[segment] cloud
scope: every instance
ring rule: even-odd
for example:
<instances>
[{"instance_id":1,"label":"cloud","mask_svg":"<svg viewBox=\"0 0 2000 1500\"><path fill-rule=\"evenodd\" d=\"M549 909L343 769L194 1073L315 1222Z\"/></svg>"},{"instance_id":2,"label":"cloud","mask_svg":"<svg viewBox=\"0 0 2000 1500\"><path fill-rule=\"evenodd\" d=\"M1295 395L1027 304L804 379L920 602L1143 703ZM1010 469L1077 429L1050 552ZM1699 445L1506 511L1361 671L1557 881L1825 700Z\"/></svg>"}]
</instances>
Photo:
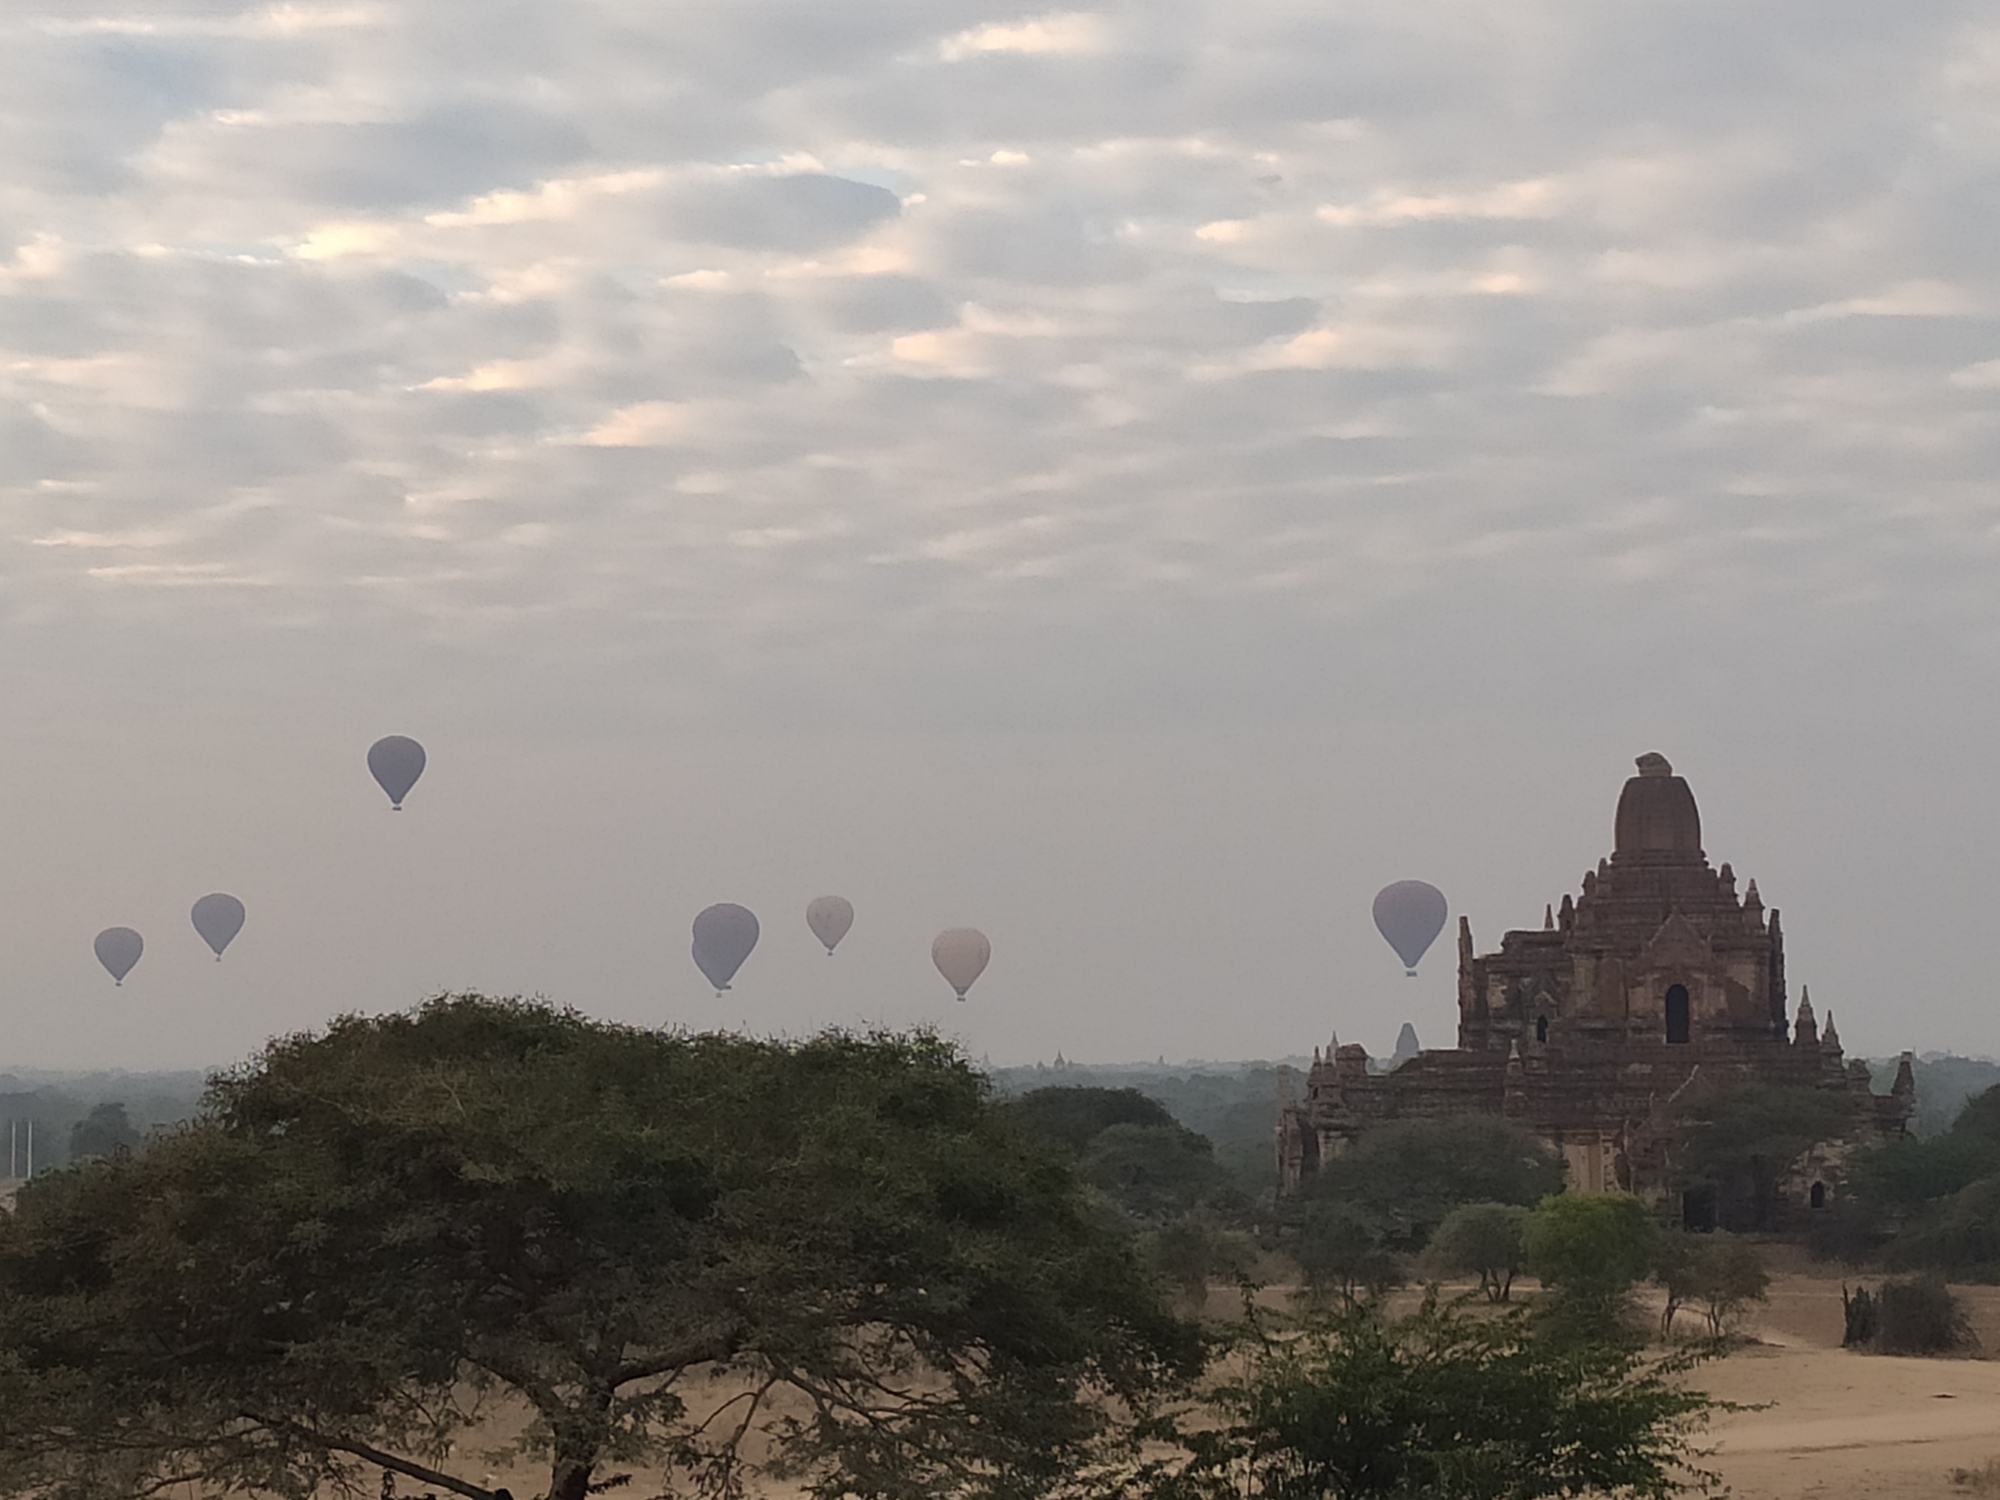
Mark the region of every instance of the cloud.
<instances>
[{"instance_id":1,"label":"cloud","mask_svg":"<svg viewBox=\"0 0 2000 1500\"><path fill-rule=\"evenodd\" d=\"M1646 566L1685 570L1704 609L1827 585L1829 599L1900 589L1867 527L1772 531L1785 567L1708 567L1718 510L1754 492L1857 505L1893 493L1914 550L1948 557L1987 519L1998 291L1984 228L1966 217L1990 170L1990 33L1905 13L1842 14L1810 31L1677 9L1615 23L1583 0L1502 17L1448 5L1190 5L1008 15L959 4L844 13L789 0L710 10L506 0L479 8L381 4L118 10L9 27L0 151L22 168L0 186L0 483L19 545L9 575L48 617L118 608L105 591L163 576L286 579L231 610L293 620L360 608L587 651L656 608L660 595L752 656L776 639L858 640L895 622L1167 619L1188 598L1235 597L1275 619L1320 617L1336 580L1343 610L1534 570L1549 598L1579 598L1633 566L1634 543L1598 524L1604 507L1670 497ZM158 573L86 574L84 538L139 537Z\"/></svg>"},{"instance_id":2,"label":"cloud","mask_svg":"<svg viewBox=\"0 0 2000 1500\"><path fill-rule=\"evenodd\" d=\"M949 63L992 54L1021 54L1035 56L1087 54L1103 50L1110 42L1110 28L1102 17L1087 13L1057 13L1023 21L988 23L963 31L939 44L938 57Z\"/></svg>"}]
</instances>

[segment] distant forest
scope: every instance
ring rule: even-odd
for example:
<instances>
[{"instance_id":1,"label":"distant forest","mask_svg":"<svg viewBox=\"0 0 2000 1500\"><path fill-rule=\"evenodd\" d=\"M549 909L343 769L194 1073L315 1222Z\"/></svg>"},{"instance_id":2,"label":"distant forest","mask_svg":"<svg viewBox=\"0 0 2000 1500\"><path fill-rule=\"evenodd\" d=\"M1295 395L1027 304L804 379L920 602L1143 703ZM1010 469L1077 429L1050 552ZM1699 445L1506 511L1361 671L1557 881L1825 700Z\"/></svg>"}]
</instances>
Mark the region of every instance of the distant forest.
<instances>
[{"instance_id":1,"label":"distant forest","mask_svg":"<svg viewBox=\"0 0 2000 1500\"><path fill-rule=\"evenodd\" d=\"M1253 1195L1275 1184L1272 1139L1280 1067L1291 1066L1303 1084L1304 1058L1285 1061L1038 1065L991 1069L996 1091L1008 1096L1055 1084L1135 1089L1160 1103L1178 1122L1213 1142L1216 1158L1239 1188ZM74 1130L99 1106L118 1103L141 1136L194 1116L207 1080L197 1071L66 1073L22 1070L0 1073L0 1154L13 1150L14 1160L0 1156L0 1180L24 1174L26 1124L33 1121L37 1171L67 1164ZM1930 1052L1916 1062L1917 1108L1912 1127L1922 1137L1946 1131L1969 1097L2000 1082L2000 1061ZM1868 1060L1877 1091L1886 1091L1896 1069L1896 1058Z\"/></svg>"}]
</instances>

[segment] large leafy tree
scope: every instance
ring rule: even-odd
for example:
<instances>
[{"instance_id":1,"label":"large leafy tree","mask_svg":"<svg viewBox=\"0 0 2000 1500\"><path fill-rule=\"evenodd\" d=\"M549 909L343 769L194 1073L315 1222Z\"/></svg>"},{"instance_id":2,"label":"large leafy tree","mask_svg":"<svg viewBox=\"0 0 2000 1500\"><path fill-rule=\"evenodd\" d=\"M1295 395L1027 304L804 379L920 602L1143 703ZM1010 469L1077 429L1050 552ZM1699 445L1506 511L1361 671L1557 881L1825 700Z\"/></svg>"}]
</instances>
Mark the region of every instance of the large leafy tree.
<instances>
[{"instance_id":1,"label":"large leafy tree","mask_svg":"<svg viewBox=\"0 0 2000 1500\"><path fill-rule=\"evenodd\" d=\"M577 1500L618 1481L617 1466L648 1464L675 1487L726 1494L755 1461L831 1495L1020 1497L1058 1489L1105 1440L1107 1397L1137 1402L1199 1357L1192 1332L1169 1315L1130 1246L1089 1210L1069 1162L1013 1124L956 1051L930 1036L826 1036L799 1043L630 1030L533 1005L457 996L407 1015L337 1021L324 1035L292 1037L213 1086L204 1118L136 1157L92 1162L33 1184L0 1237L0 1491L73 1500L147 1495L175 1482L296 1497L364 1484L376 1470L475 1500L505 1500L456 1448L479 1421L516 1416L521 1451L547 1462L549 1500Z\"/></svg>"}]
</instances>

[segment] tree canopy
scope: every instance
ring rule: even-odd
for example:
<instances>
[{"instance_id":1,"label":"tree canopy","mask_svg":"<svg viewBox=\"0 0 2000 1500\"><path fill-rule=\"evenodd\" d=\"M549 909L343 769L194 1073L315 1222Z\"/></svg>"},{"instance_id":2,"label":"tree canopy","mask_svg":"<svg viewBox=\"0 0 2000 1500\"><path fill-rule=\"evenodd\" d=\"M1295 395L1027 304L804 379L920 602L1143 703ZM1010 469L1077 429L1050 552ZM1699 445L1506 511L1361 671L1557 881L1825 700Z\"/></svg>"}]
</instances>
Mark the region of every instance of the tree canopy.
<instances>
[{"instance_id":1,"label":"tree canopy","mask_svg":"<svg viewBox=\"0 0 2000 1500\"><path fill-rule=\"evenodd\" d=\"M1716 1404L1679 1378L1701 1357L1699 1351L1652 1361L1628 1345L1560 1345L1540 1338L1517 1310L1475 1316L1431 1293L1414 1313L1398 1319L1367 1305L1314 1315L1297 1328L1268 1331L1254 1322L1242 1352L1242 1374L1218 1389L1194 1426L1179 1436L1190 1457L1156 1461L1143 1492L1151 1500L1404 1500L1425 1495L1470 1500L1526 1500L1575 1495L1668 1496L1709 1479L1693 1467L1692 1435Z\"/></svg>"},{"instance_id":2,"label":"tree canopy","mask_svg":"<svg viewBox=\"0 0 2000 1500\"><path fill-rule=\"evenodd\" d=\"M1561 1158L1533 1136L1509 1122L1486 1116L1400 1122L1368 1131L1345 1154L1324 1162L1308 1188L1310 1198L1344 1201L1375 1226L1385 1246L1410 1251L1421 1249L1452 1209L1468 1203L1494 1202L1529 1206L1562 1189L1565 1174Z\"/></svg>"},{"instance_id":3,"label":"tree canopy","mask_svg":"<svg viewBox=\"0 0 2000 1500\"><path fill-rule=\"evenodd\" d=\"M1104 1395L1135 1401L1199 1362L1195 1333L1171 1315L1131 1245L1090 1210L1070 1162L1019 1127L956 1050L929 1035L823 1036L796 1043L633 1030L530 1004L465 996L288 1039L212 1086L203 1117L136 1156L90 1162L31 1184L0 1233L0 1490L70 1500L139 1496L174 1481L293 1497L360 1483L372 1467L475 1500L502 1500L449 1455L496 1400L525 1414L520 1448L548 1463L551 1500L576 1500L618 1481L611 1467L650 1463L676 1484L723 1492L753 1459L805 1477L825 1495L1027 1497L1063 1482L1107 1436Z\"/></svg>"}]
</instances>

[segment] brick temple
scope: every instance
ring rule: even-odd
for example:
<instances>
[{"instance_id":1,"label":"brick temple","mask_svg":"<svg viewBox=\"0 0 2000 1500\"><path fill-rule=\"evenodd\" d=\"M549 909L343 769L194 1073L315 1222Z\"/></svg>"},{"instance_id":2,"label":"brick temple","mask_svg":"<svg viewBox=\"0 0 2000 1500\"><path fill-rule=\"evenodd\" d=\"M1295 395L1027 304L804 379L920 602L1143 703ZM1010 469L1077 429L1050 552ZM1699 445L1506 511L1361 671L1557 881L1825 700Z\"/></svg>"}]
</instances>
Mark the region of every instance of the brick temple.
<instances>
[{"instance_id":1,"label":"brick temple","mask_svg":"<svg viewBox=\"0 0 2000 1500\"><path fill-rule=\"evenodd\" d=\"M1854 1138L1824 1143L1797 1165L1788 1188L1796 1207L1823 1205L1838 1158L1858 1140L1903 1134L1915 1102L1910 1056L1905 1052L1890 1094L1875 1095L1865 1062L1845 1060L1830 1012L1822 1029L1803 990L1795 1012L1788 1009L1784 946L1778 911L1765 908L1753 879L1740 894L1730 864L1711 867L1703 850L1699 811L1687 782L1658 754L1647 754L1623 789L1616 812L1614 852L1546 914L1544 929L1506 932L1498 952L1476 955L1468 921L1458 927L1458 1046L1419 1052L1390 1071L1373 1072L1365 1048L1348 1044L1314 1056L1302 1102L1281 1101L1277 1140L1282 1187L1290 1192L1362 1133L1387 1121L1484 1114L1513 1120L1557 1149L1566 1161L1573 1192L1631 1191L1695 1222L1704 1208L1678 1202L1669 1128L1673 1105L1694 1090L1758 1082L1845 1091L1856 1104Z\"/></svg>"}]
</instances>

